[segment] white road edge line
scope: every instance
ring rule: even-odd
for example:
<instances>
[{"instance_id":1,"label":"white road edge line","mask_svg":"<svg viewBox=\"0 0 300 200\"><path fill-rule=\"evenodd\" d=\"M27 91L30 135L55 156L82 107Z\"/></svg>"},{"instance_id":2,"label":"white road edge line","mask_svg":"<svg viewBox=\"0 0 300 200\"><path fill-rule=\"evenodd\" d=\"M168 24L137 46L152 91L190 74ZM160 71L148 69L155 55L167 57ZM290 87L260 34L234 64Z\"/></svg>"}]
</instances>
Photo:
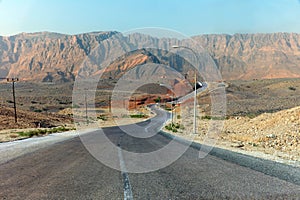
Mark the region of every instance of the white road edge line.
<instances>
[{"instance_id":1,"label":"white road edge line","mask_svg":"<svg viewBox=\"0 0 300 200\"><path fill-rule=\"evenodd\" d=\"M122 151L120 147L118 147L118 154L120 163L121 173L121 174L123 178L123 184L124 196L124 200L133 200L133 198L130 182L129 178L125 164L124 159L122 153Z\"/></svg>"},{"instance_id":2,"label":"white road edge line","mask_svg":"<svg viewBox=\"0 0 300 200\"><path fill-rule=\"evenodd\" d=\"M82 135L88 134L91 132L97 131L99 129L87 129L85 130L77 130L69 131L61 133L56 133L50 134L46 136L40 137L35 137L22 140L20 140L9 142L0 143L0 164L6 163L7 162L18 157L35 151L52 145L60 142L64 141L81 136Z\"/></svg>"}]
</instances>

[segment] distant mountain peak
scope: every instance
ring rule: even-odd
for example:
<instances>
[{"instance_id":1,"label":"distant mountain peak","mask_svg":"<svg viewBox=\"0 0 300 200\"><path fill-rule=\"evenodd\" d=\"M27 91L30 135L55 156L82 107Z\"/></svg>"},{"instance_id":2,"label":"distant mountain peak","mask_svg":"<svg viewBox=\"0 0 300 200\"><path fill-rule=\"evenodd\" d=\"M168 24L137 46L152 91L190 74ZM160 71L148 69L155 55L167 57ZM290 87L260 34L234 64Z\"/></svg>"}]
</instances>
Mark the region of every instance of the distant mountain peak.
<instances>
[{"instance_id":1,"label":"distant mountain peak","mask_svg":"<svg viewBox=\"0 0 300 200\"><path fill-rule=\"evenodd\" d=\"M73 81L86 57L100 44L103 55L110 53L118 53L111 51L115 41L123 45L120 49L113 49L121 54L128 47L138 47L141 41L150 41L152 45L157 44L162 44L169 45L170 39L166 38L156 38L146 35L137 33L127 36L123 36L122 33L115 31L96 31L94 32L71 35L49 32L23 33L7 37L0 37L0 76L20 77L22 80L35 81ZM208 52L221 72L224 79L251 79L300 77L300 34L296 33L259 33L257 34L236 34L232 35L224 34L206 34L192 37ZM170 55L157 51L155 55L145 49L141 49L135 52L130 52L122 56L112 63L110 67L111 71L119 69L112 67L117 64L124 66L124 70L129 69L144 62L160 63L171 66L183 72L185 63L177 61L174 57L169 61ZM99 68L94 66L86 73L91 74L95 74L99 73ZM116 36L114 41L106 40L112 36ZM115 73L119 77L122 73ZM137 58L136 62L132 61Z\"/></svg>"}]
</instances>

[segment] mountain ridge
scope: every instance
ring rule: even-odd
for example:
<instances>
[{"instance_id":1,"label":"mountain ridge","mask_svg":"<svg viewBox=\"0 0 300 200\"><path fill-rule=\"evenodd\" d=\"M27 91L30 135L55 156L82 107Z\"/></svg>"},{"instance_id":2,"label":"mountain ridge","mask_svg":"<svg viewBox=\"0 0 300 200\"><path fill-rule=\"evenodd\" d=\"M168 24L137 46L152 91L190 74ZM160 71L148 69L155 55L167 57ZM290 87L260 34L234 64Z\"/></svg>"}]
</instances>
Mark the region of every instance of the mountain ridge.
<instances>
[{"instance_id":1,"label":"mountain ridge","mask_svg":"<svg viewBox=\"0 0 300 200\"><path fill-rule=\"evenodd\" d=\"M101 45L101 51L106 55L117 51L107 39L113 36L117 36L116 42L120 43L123 49L127 49L131 46L138 46L138 42L143 40L150 40L155 44L162 43L166 45L172 39L162 38L156 38L137 33L136 36L125 36L121 33L116 31L95 31L95 32L72 35L50 32L23 33L12 36L0 36L0 73L1 77L19 77L25 81L35 81L39 82L46 81L61 82L74 81L80 70L82 63L95 47ZM232 35L228 34L205 34L191 37L195 40L209 53L221 73L224 80L241 79L261 79L284 78L300 78L300 34L296 33L273 33L241 34L237 33ZM99 69L96 66L87 73L92 74L98 74ZM174 68L179 68L180 61L176 61L172 63ZM161 60L166 59L158 53L157 57ZM122 63L127 66L134 67L130 64Z\"/></svg>"}]
</instances>

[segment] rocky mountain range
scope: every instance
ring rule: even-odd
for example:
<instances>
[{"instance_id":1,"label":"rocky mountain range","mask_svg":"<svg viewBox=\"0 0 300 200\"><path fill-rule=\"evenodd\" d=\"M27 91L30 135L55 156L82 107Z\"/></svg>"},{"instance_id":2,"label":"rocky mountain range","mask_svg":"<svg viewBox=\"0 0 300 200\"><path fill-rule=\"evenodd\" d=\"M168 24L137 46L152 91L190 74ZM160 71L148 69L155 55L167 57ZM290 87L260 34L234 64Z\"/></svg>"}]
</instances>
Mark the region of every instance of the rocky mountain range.
<instances>
[{"instance_id":1,"label":"rocky mountain range","mask_svg":"<svg viewBox=\"0 0 300 200\"><path fill-rule=\"evenodd\" d=\"M192 69L189 63L181 58L165 50L156 50L138 49L140 43L142 42L146 44L150 41L152 48L163 46L167 48L170 43L178 43L178 39L156 38L150 36L137 33L127 36L117 32L96 32L74 35L68 35L46 32L40 32L38 33L24 33L13 36L5 37L0 37L0 77L18 77L24 81L49 82L63 82L74 81L76 76L80 74L96 75L101 74L107 78L113 79L118 78L126 71L144 63L155 63L171 66L183 74L189 75ZM243 79L300 78L300 34L292 33L275 33L273 34L243 34L227 35L223 34L217 35L200 35L192 38L207 51L218 69L219 69L224 80ZM116 55L116 59L110 61L106 58L112 55ZM90 67L83 66L88 56ZM97 60L105 60L110 63L97 63ZM136 51L125 51L134 47L138 48ZM104 71L99 65L107 65ZM97 47L98 54L94 54L93 50ZM108 40L113 36L115 40Z\"/></svg>"},{"instance_id":2,"label":"rocky mountain range","mask_svg":"<svg viewBox=\"0 0 300 200\"><path fill-rule=\"evenodd\" d=\"M230 35L204 35L195 37L195 39L201 43L203 47L209 51L215 62L219 67L224 78L227 79L261 79L284 78L296 78L300 77L300 34L292 33L276 33L272 34L236 34L232 36Z\"/></svg>"}]
</instances>

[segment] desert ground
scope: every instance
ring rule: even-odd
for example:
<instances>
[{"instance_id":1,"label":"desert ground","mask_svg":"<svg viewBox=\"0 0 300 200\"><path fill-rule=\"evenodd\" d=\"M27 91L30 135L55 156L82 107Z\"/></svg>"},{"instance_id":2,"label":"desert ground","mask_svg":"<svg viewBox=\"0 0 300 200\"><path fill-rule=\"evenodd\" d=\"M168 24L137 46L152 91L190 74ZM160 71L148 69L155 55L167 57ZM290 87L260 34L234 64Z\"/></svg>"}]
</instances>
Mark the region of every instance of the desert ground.
<instances>
[{"instance_id":1,"label":"desert ground","mask_svg":"<svg viewBox=\"0 0 300 200\"><path fill-rule=\"evenodd\" d=\"M96 118L88 117L88 121L96 121L100 127L104 127L128 124L129 123L135 123L147 119L153 115L146 105L153 102L161 94L153 94L149 95L141 91L135 91L133 98L128 99L126 107L128 107L126 111L122 110L125 114L118 117L119 108L115 106L112 113L110 107L112 103L110 98L115 81L109 80L100 84L95 94L95 105L89 104L90 99L87 99L87 105L72 105L73 83L67 83L56 84L42 83L18 82L15 86L17 114L17 123L15 123L13 98L12 93L12 83L0 83L0 141L3 142L27 138L32 136L31 132L37 129L42 133L33 135L44 135L59 127L63 127L62 131L75 129L76 127L73 116L74 110L79 111L81 120L86 120L86 114L90 117L90 113L96 113ZM124 105L124 99L118 102L113 103L119 105ZM150 90L148 87L146 87L149 92ZM29 134L23 134L24 132Z\"/></svg>"},{"instance_id":2,"label":"desert ground","mask_svg":"<svg viewBox=\"0 0 300 200\"><path fill-rule=\"evenodd\" d=\"M300 165L300 83L300 79L274 79L272 80L233 81L227 82L226 92L227 102L227 109L226 116L222 117L210 115L210 96L209 92L205 92L198 96L198 101L201 105L198 108L197 123L197 134L191 134L193 131L193 115L186 117L180 117L179 115L185 115L187 108L177 108L177 114L174 118L175 128L171 128L171 121L164 129L165 131L203 143L212 139L214 140L213 145L232 150L279 161ZM213 127L222 128L221 132L214 134Z\"/></svg>"},{"instance_id":3,"label":"desert ground","mask_svg":"<svg viewBox=\"0 0 300 200\"><path fill-rule=\"evenodd\" d=\"M227 104L226 115L224 119L216 119L210 114L211 108L210 95L208 91L198 95L198 129L195 139L200 142L207 138L207 131L213 120L221 120L224 125L222 128L221 134L217 135L217 145L238 151L259 152L272 156L278 159L282 159L294 161L300 161L300 132L300 79L271 79L269 80L256 80L244 81L240 80L232 81L226 81L226 90ZM51 129L59 127L65 127L61 130L67 130L74 129L72 97L73 83L51 84L21 82L16 84L16 101L17 107L18 123L14 123L14 115L11 83L1 83L0 86L0 128L1 142L10 141L25 138L30 136L19 133L39 129ZM170 95L166 95L167 91L149 86L141 88L134 95L129 102L128 116L119 118L110 113L109 105L109 97L113 89L114 81L100 83L96 95L96 106L97 120L99 127L112 126L116 125L117 120L122 121L121 123L142 121L152 116L146 105L154 102L159 97L161 101L170 100ZM175 131L165 130L182 136L186 136L192 132L192 116L183 119L179 116L184 110L179 107L175 118L175 122L183 125ZM129 115L138 115L141 117L132 119Z\"/></svg>"}]
</instances>

